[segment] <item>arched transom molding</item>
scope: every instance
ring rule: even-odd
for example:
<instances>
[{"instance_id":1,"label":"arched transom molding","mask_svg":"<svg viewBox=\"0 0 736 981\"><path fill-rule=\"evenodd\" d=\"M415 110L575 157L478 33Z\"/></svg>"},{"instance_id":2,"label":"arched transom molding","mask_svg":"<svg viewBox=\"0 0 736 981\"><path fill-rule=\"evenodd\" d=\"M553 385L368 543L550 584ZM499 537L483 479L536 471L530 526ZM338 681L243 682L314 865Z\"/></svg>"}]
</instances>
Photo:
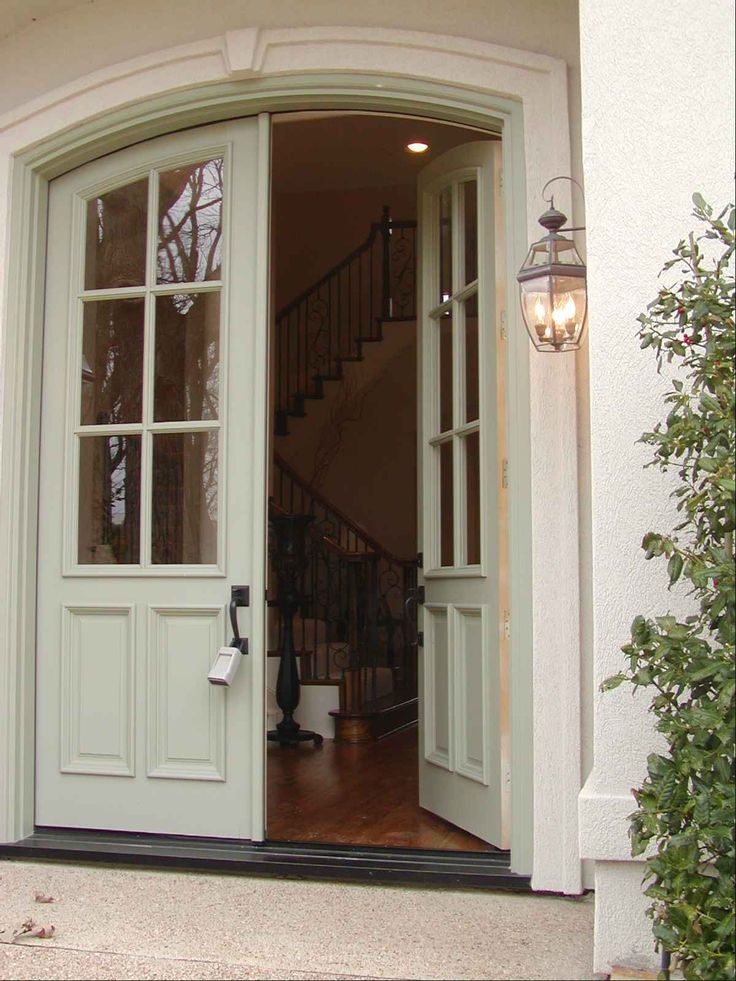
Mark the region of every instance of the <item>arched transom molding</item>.
<instances>
[{"instance_id":1,"label":"arched transom molding","mask_svg":"<svg viewBox=\"0 0 736 981\"><path fill-rule=\"evenodd\" d=\"M3 510L0 516L0 619L9 625L0 646L0 776L0 840L14 840L31 832L33 821L33 685L36 468L40 350L40 309L46 180L67 169L119 146L186 126L245 113L319 107L373 108L424 114L503 130L510 266L507 294L515 300L513 276L535 231L540 189L552 175L571 172L566 65L558 59L469 39L387 29L328 27L269 29L247 27L108 66L18 107L0 117L0 218L8 219L1 264L4 409L0 442ZM510 459L512 525L526 526L529 562L521 561L512 588L512 798L515 802L512 860L520 871L532 871L535 888L575 893L581 889L577 841L577 797L580 786L580 690L575 359L531 354L513 302L509 301L509 423L516 435Z\"/></svg>"}]
</instances>

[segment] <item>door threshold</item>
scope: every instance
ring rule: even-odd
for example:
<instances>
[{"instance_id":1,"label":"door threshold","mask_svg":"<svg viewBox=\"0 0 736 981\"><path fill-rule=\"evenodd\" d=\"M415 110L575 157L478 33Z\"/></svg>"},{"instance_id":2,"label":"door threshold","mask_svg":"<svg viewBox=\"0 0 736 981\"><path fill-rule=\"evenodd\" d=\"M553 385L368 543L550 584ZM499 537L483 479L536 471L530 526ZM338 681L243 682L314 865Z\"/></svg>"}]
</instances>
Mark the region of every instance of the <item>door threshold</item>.
<instances>
[{"instance_id":1,"label":"door threshold","mask_svg":"<svg viewBox=\"0 0 736 981\"><path fill-rule=\"evenodd\" d=\"M530 877L511 872L509 851L460 852L266 841L262 843L243 842L238 840L50 828L38 828L33 834L14 843L0 844L0 858L72 861L141 866L306 879L444 886L452 888L500 889L526 892L531 891Z\"/></svg>"}]
</instances>

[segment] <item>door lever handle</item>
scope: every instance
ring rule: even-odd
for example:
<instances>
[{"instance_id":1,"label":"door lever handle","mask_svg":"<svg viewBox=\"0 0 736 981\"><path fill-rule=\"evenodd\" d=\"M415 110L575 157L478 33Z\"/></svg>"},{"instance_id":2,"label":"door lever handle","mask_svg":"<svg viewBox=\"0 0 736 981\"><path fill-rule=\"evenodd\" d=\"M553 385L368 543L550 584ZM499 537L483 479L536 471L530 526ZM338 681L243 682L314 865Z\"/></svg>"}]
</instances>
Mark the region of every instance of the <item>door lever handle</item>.
<instances>
[{"instance_id":1,"label":"door lever handle","mask_svg":"<svg viewBox=\"0 0 736 981\"><path fill-rule=\"evenodd\" d=\"M416 626L415 619L410 617L410 607L413 603L415 608L425 602L425 588L423 585L412 588L408 590L408 595L404 603L405 619L411 628L412 634L412 638L410 642L410 646L415 647L420 645L420 636Z\"/></svg>"},{"instance_id":2,"label":"door lever handle","mask_svg":"<svg viewBox=\"0 0 736 981\"><path fill-rule=\"evenodd\" d=\"M240 638L237 615L237 609L240 607L245 607L249 606L249 586L233 586L231 589L231 600L229 605L230 619L233 632L233 637L230 646L238 649L241 654L245 655L249 653L248 642L248 638Z\"/></svg>"}]
</instances>

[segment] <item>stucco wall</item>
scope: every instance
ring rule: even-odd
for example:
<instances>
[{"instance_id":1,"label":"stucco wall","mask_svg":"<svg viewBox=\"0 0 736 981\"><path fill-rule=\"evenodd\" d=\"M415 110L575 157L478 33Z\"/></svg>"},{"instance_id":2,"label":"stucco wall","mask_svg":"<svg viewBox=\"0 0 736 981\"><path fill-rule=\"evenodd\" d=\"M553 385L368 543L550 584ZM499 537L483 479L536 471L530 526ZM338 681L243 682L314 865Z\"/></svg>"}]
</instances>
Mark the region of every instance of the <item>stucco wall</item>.
<instances>
[{"instance_id":1,"label":"stucco wall","mask_svg":"<svg viewBox=\"0 0 736 981\"><path fill-rule=\"evenodd\" d=\"M639 350L635 319L659 289L658 273L672 248L691 228L691 193L697 189L716 205L724 205L734 195L733 4L728 0L673 0L664 7L658 0L581 0L582 124L588 234L593 535L594 685L622 666L621 647L635 613L663 612L683 599L668 595L663 566L644 562L639 546L646 530L671 527L667 483L656 470L641 470L649 452L635 441L662 416L661 390L651 353ZM644 698L633 699L627 688L594 696L594 769L581 798L582 854L599 861L596 871L597 915L596 971L607 971L611 963L655 962L649 924L642 915L633 918L643 866L630 861L626 817L634 807L629 789L641 780L653 736Z\"/></svg>"}]
</instances>

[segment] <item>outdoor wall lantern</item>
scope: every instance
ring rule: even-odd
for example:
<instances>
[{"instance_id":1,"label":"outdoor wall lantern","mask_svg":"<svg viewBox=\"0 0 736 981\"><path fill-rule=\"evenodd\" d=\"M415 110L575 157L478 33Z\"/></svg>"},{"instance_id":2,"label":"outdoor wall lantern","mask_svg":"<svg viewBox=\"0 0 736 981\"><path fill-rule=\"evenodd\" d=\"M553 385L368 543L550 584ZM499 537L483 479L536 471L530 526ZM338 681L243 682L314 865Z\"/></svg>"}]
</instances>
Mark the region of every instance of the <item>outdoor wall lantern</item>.
<instances>
[{"instance_id":1,"label":"outdoor wall lantern","mask_svg":"<svg viewBox=\"0 0 736 981\"><path fill-rule=\"evenodd\" d=\"M544 197L545 192L551 183L558 180L568 180L580 187L577 181L569 177L554 177L543 187L542 197L551 207L539 218L539 222L549 233L532 245L516 279L519 284L522 313L530 338L540 352L563 352L579 349L587 317L586 266L582 261L572 240L560 233L584 230L584 226L563 228L568 218L554 207L554 196Z\"/></svg>"}]
</instances>

